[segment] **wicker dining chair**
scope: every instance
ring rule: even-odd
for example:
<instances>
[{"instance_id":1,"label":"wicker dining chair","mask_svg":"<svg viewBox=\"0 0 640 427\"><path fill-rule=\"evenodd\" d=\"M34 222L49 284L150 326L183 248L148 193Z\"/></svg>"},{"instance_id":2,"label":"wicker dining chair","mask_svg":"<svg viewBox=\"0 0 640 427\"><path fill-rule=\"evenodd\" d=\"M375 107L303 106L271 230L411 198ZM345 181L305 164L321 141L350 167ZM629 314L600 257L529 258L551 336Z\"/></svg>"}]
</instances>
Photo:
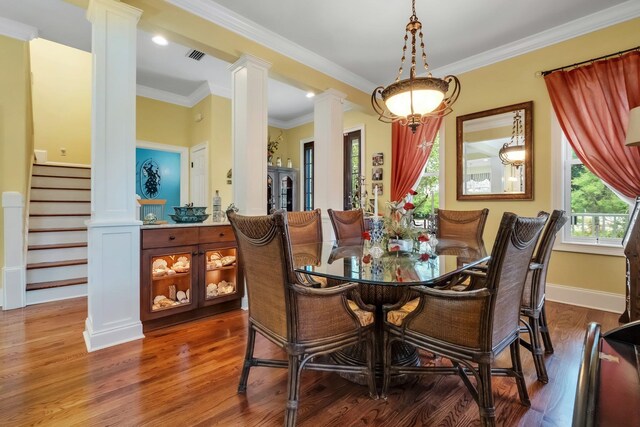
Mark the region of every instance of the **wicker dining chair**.
<instances>
[{"instance_id":1,"label":"wicker dining chair","mask_svg":"<svg viewBox=\"0 0 640 427\"><path fill-rule=\"evenodd\" d=\"M300 282L293 269L290 239L286 214L280 211L268 216L242 216L228 210L227 215L235 233L247 287L249 312L246 353L238 388L239 393L245 393L250 368L254 366L288 368L287 402L284 420L284 426L292 426L296 424L301 371L305 369L338 372L362 373L368 378L369 394L373 397L377 396L374 373L374 339L373 306L365 305L359 296L356 283L348 283L324 289L317 289ZM367 366L358 366L323 363L313 360L316 356L328 354L362 342L366 344L368 360ZM287 360L260 359L254 357L255 336L257 331L287 353ZM356 304L356 309L372 315L359 317L355 311L349 308L349 302Z\"/></svg>"},{"instance_id":2,"label":"wicker dining chair","mask_svg":"<svg viewBox=\"0 0 640 427\"><path fill-rule=\"evenodd\" d=\"M551 215L541 236L536 252L532 258L529 270L526 278L520 311L522 316L527 318L524 329L529 333L530 339L529 343L522 341L521 344L531 352L533 357L538 380L544 383L549 382L541 344L540 336L544 345L544 353L550 354L554 351L547 324L545 306L545 299L546 277L553 247L558 232L568 220L564 210L554 210Z\"/></svg>"},{"instance_id":3,"label":"wicker dining chair","mask_svg":"<svg viewBox=\"0 0 640 427\"><path fill-rule=\"evenodd\" d=\"M520 399L524 405L530 406L520 358L519 332L520 302L530 260L547 218L521 218L512 213L505 213L500 224L489 264L484 288L468 291L441 290L424 287L413 287L397 304L384 306L384 374L382 397L386 396L392 374L456 374L460 376L478 405L482 426L495 426L495 411L491 381L491 374L511 376L515 378ZM391 347L398 340L450 359L454 366L420 367L391 366ZM492 368L491 364L505 347L510 347L512 367L508 368ZM415 300L407 301L414 292L420 296ZM473 376L477 382L475 387L468 377ZM413 310L405 308L413 305Z\"/></svg>"},{"instance_id":4,"label":"wicker dining chair","mask_svg":"<svg viewBox=\"0 0 640 427\"><path fill-rule=\"evenodd\" d=\"M337 240L362 240L365 229L364 226L364 215L362 210L336 211L332 209L327 209L335 234Z\"/></svg>"},{"instance_id":5,"label":"wicker dining chair","mask_svg":"<svg viewBox=\"0 0 640 427\"><path fill-rule=\"evenodd\" d=\"M295 266L303 265L318 266L321 260L322 240L322 231L321 212L319 208L311 211L298 211L286 212L289 234L292 247L293 260ZM318 287L327 287L327 278L308 275L299 275L300 280L306 284ZM332 281L332 285L338 283L337 281Z\"/></svg>"},{"instance_id":6,"label":"wicker dining chair","mask_svg":"<svg viewBox=\"0 0 640 427\"><path fill-rule=\"evenodd\" d=\"M437 209L435 210L437 227L436 236L438 239L443 238L465 240L474 240L483 244L483 233L489 210L485 208L481 210L464 211Z\"/></svg>"}]
</instances>

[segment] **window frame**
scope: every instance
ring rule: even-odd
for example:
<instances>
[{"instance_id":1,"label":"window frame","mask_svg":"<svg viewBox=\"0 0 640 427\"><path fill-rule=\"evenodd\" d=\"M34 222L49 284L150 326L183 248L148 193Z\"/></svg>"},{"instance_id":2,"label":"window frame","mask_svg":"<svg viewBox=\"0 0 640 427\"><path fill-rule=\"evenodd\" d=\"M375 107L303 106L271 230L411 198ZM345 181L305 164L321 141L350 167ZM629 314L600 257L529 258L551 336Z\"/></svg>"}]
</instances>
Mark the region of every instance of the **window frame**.
<instances>
[{"instance_id":1,"label":"window frame","mask_svg":"<svg viewBox=\"0 0 640 427\"><path fill-rule=\"evenodd\" d=\"M552 186L553 208L565 210L570 217L571 211L570 201L571 185L571 164L583 164L579 160L575 162L570 155L569 144L556 117L555 112L551 109L552 176L551 184ZM608 239L604 242L596 242L588 238L574 237L570 235L570 218L560 232L559 231L553 250L560 251L604 255L625 257L621 242L617 244Z\"/></svg>"}]
</instances>

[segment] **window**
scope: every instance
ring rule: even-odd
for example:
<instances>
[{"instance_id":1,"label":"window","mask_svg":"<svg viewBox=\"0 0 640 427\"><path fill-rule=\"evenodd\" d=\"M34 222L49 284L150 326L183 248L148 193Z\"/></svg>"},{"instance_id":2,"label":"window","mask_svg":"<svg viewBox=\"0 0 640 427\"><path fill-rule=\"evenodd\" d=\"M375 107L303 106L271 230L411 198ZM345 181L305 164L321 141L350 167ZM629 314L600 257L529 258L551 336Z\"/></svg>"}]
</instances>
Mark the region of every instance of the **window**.
<instances>
[{"instance_id":1,"label":"window","mask_svg":"<svg viewBox=\"0 0 640 427\"><path fill-rule=\"evenodd\" d=\"M314 189L314 144L312 140L303 144L303 202L305 212L314 209L313 191Z\"/></svg>"},{"instance_id":2,"label":"window","mask_svg":"<svg viewBox=\"0 0 640 427\"><path fill-rule=\"evenodd\" d=\"M441 163L440 154L440 131L434 140L431 152L427 161L422 175L416 188L417 195L414 198L414 204L416 207L414 211L414 218L418 220L423 219L434 212L434 210L440 206L440 176L441 172L440 167Z\"/></svg>"},{"instance_id":3,"label":"window","mask_svg":"<svg viewBox=\"0 0 640 427\"><path fill-rule=\"evenodd\" d=\"M623 200L601 180L587 169L575 154L566 137L562 134L563 158L563 208L569 216L569 220L563 231L563 242L593 245L612 246L620 246L628 222L629 206L627 202Z\"/></svg>"},{"instance_id":4,"label":"window","mask_svg":"<svg viewBox=\"0 0 640 427\"><path fill-rule=\"evenodd\" d=\"M359 202L359 190L361 173L361 130L344 133L344 209L348 210L358 206Z\"/></svg>"}]
</instances>

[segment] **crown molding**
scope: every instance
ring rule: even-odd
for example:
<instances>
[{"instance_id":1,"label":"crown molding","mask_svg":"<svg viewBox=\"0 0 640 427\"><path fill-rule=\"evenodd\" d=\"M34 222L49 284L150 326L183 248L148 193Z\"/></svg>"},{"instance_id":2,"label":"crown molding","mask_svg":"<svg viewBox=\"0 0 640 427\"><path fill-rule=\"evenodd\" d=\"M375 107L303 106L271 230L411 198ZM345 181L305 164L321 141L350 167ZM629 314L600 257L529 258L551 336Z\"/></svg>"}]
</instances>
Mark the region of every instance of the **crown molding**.
<instances>
[{"instance_id":1,"label":"crown molding","mask_svg":"<svg viewBox=\"0 0 640 427\"><path fill-rule=\"evenodd\" d=\"M171 92L158 89L138 84L136 86L136 94L139 96L152 99L177 105L190 108L193 107L190 97L179 95Z\"/></svg>"},{"instance_id":2,"label":"crown molding","mask_svg":"<svg viewBox=\"0 0 640 427\"><path fill-rule=\"evenodd\" d=\"M472 56L460 61L455 62L432 70L432 75L460 74L514 57L551 45L567 40L604 28L639 17L640 13L640 3L636 0L628 0L628 1L567 23L501 46Z\"/></svg>"},{"instance_id":3,"label":"crown molding","mask_svg":"<svg viewBox=\"0 0 640 427\"><path fill-rule=\"evenodd\" d=\"M24 41L30 41L38 37L38 28L24 24L20 22L9 19L0 16L0 35L6 36L12 38Z\"/></svg>"},{"instance_id":4,"label":"crown molding","mask_svg":"<svg viewBox=\"0 0 640 427\"><path fill-rule=\"evenodd\" d=\"M299 62L362 91L369 94L377 85L313 52L220 5L212 1L200 0L166 0L167 2L188 12L211 22Z\"/></svg>"},{"instance_id":5,"label":"crown molding","mask_svg":"<svg viewBox=\"0 0 640 427\"><path fill-rule=\"evenodd\" d=\"M189 103L189 107L193 107L201 101L212 93L212 92L207 81L205 81L195 90L187 97Z\"/></svg>"},{"instance_id":6,"label":"crown molding","mask_svg":"<svg viewBox=\"0 0 640 427\"><path fill-rule=\"evenodd\" d=\"M294 118L290 120L286 121L275 119L269 119L269 125L279 128L284 129L289 129L297 127L305 124L314 122L314 112L313 112ZM353 109L353 104L347 101L343 101L343 113L344 113Z\"/></svg>"}]
</instances>

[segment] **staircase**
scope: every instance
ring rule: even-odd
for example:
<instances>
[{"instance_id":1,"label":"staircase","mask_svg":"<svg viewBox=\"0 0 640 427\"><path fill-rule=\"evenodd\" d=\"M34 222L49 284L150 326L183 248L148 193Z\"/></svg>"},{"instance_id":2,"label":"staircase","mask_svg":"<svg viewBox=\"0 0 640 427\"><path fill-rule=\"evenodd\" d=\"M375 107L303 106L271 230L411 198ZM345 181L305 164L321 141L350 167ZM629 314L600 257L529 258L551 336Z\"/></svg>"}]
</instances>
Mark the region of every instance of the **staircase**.
<instances>
[{"instance_id":1,"label":"staircase","mask_svg":"<svg viewBox=\"0 0 640 427\"><path fill-rule=\"evenodd\" d=\"M26 275L27 305L87 295L87 230L84 222L90 218L91 172L89 167L75 166L40 165L36 164L33 168L29 206L29 221Z\"/></svg>"}]
</instances>

